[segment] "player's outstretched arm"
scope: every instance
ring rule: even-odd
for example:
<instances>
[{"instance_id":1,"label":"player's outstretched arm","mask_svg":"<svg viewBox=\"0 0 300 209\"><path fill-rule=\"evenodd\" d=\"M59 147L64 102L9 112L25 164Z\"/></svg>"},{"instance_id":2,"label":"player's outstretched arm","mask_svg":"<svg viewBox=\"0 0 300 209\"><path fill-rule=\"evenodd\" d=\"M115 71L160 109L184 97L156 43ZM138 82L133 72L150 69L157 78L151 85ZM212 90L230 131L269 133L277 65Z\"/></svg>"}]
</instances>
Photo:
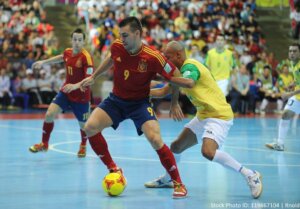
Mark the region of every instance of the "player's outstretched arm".
<instances>
[{"instance_id":1,"label":"player's outstretched arm","mask_svg":"<svg viewBox=\"0 0 300 209\"><path fill-rule=\"evenodd\" d=\"M292 92L287 93L283 93L281 96L282 100L285 101L289 99L291 97L295 95L300 94L300 89L299 89L297 90L296 90Z\"/></svg>"},{"instance_id":2,"label":"player's outstretched arm","mask_svg":"<svg viewBox=\"0 0 300 209\"><path fill-rule=\"evenodd\" d=\"M69 93L75 90L79 89L79 88L82 90L80 91L84 91L84 89L81 89L81 82L83 81L81 81L75 84L70 84L70 83L65 85L62 89L63 92L65 93Z\"/></svg>"},{"instance_id":3,"label":"player's outstretched arm","mask_svg":"<svg viewBox=\"0 0 300 209\"><path fill-rule=\"evenodd\" d=\"M88 77L83 80L82 80L80 88L83 88L92 85L97 77L101 75L103 73L109 70L113 65L113 61L111 57L111 54L109 54L99 66L92 75Z\"/></svg>"},{"instance_id":4,"label":"player's outstretched arm","mask_svg":"<svg viewBox=\"0 0 300 209\"><path fill-rule=\"evenodd\" d=\"M171 93L172 91L171 104L169 114L170 117L174 119L173 120L177 121L181 121L184 117L184 115L178 101L179 99L179 87L174 85L171 85Z\"/></svg>"},{"instance_id":5,"label":"player's outstretched arm","mask_svg":"<svg viewBox=\"0 0 300 209\"><path fill-rule=\"evenodd\" d=\"M179 77L171 77L171 79L169 81L171 84L176 85L180 87L187 88L193 88L195 84L195 81L191 79L187 78Z\"/></svg>"},{"instance_id":6,"label":"player's outstretched arm","mask_svg":"<svg viewBox=\"0 0 300 209\"><path fill-rule=\"evenodd\" d=\"M150 91L150 97L157 98L162 98L166 96L171 93L171 89L168 84L164 85L163 87L159 88L152 88Z\"/></svg>"},{"instance_id":7,"label":"player's outstretched arm","mask_svg":"<svg viewBox=\"0 0 300 209\"><path fill-rule=\"evenodd\" d=\"M32 69L41 69L43 65L48 64L53 64L60 63L64 61L63 59L63 55L59 55L55 56L45 60L41 60L34 63L33 62Z\"/></svg>"}]
</instances>

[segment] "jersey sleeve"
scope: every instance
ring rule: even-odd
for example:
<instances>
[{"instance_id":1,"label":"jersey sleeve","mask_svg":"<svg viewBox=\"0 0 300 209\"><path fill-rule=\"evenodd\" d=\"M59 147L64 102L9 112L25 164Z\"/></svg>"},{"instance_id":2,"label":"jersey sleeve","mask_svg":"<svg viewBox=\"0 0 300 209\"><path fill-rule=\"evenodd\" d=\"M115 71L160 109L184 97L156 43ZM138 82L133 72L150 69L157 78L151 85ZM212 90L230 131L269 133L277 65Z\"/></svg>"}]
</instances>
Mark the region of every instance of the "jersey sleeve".
<instances>
[{"instance_id":1,"label":"jersey sleeve","mask_svg":"<svg viewBox=\"0 0 300 209\"><path fill-rule=\"evenodd\" d=\"M154 61L156 64L158 71L156 72L160 74L167 80L171 80L169 79L173 76L175 69L176 71L176 66L165 58L163 55L158 52L156 52L154 56Z\"/></svg>"},{"instance_id":2,"label":"jersey sleeve","mask_svg":"<svg viewBox=\"0 0 300 209\"><path fill-rule=\"evenodd\" d=\"M66 61L67 51L70 49L65 49L63 52L63 60Z\"/></svg>"},{"instance_id":3,"label":"jersey sleeve","mask_svg":"<svg viewBox=\"0 0 300 209\"><path fill-rule=\"evenodd\" d=\"M195 81L199 80L200 76L200 72L194 64L187 64L183 66L181 70L182 75L184 78L188 78L193 80Z\"/></svg>"},{"instance_id":4,"label":"jersey sleeve","mask_svg":"<svg viewBox=\"0 0 300 209\"><path fill-rule=\"evenodd\" d=\"M88 51L84 50L82 52L83 68L85 75L85 77L91 76L94 71L94 65L93 60L91 56Z\"/></svg>"}]
</instances>

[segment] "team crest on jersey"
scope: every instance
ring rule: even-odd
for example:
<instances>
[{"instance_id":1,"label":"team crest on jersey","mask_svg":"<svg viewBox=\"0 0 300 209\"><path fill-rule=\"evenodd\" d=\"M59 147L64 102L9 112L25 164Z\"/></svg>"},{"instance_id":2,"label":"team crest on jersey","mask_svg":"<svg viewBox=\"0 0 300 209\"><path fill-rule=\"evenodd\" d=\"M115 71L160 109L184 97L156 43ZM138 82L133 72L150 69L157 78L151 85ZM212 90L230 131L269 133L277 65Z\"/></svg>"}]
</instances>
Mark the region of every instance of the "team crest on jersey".
<instances>
[{"instance_id":1,"label":"team crest on jersey","mask_svg":"<svg viewBox=\"0 0 300 209\"><path fill-rule=\"evenodd\" d=\"M81 59L78 59L76 62L75 66L78 68L81 68L82 67L82 63Z\"/></svg>"},{"instance_id":2,"label":"team crest on jersey","mask_svg":"<svg viewBox=\"0 0 300 209\"><path fill-rule=\"evenodd\" d=\"M121 62L121 57L117 57L116 60L117 62Z\"/></svg>"},{"instance_id":3,"label":"team crest on jersey","mask_svg":"<svg viewBox=\"0 0 300 209\"><path fill-rule=\"evenodd\" d=\"M147 70L147 61L145 59L141 59L140 63L139 61L138 70L140 72L146 72Z\"/></svg>"}]
</instances>

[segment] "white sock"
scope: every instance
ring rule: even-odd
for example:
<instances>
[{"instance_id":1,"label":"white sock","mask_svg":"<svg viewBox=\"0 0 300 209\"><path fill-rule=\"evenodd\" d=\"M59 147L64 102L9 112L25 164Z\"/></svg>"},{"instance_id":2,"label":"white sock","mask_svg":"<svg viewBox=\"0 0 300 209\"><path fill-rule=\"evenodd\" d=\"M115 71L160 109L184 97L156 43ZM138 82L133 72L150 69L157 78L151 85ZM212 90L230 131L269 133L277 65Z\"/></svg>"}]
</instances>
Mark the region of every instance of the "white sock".
<instances>
[{"instance_id":1,"label":"white sock","mask_svg":"<svg viewBox=\"0 0 300 209\"><path fill-rule=\"evenodd\" d=\"M240 173L246 177L251 176L255 173L251 170L243 166L240 168Z\"/></svg>"},{"instance_id":2,"label":"white sock","mask_svg":"<svg viewBox=\"0 0 300 209\"><path fill-rule=\"evenodd\" d=\"M280 119L279 125L278 136L277 140L278 144L283 145L284 143L284 139L286 138L288 130L289 130L290 120L286 120Z\"/></svg>"},{"instance_id":3,"label":"white sock","mask_svg":"<svg viewBox=\"0 0 300 209\"><path fill-rule=\"evenodd\" d=\"M260 106L260 111L265 111L265 109L268 104L268 100L264 98L262 101L262 102Z\"/></svg>"},{"instance_id":4,"label":"white sock","mask_svg":"<svg viewBox=\"0 0 300 209\"><path fill-rule=\"evenodd\" d=\"M178 166L179 161L180 163L181 158L181 154L177 154L173 153L177 166ZM170 180L171 178L169 174L167 173L169 172L166 172L163 178L166 180Z\"/></svg>"},{"instance_id":5,"label":"white sock","mask_svg":"<svg viewBox=\"0 0 300 209\"><path fill-rule=\"evenodd\" d=\"M283 105L283 101L280 99L278 99L277 102L277 110L280 111L282 110Z\"/></svg>"},{"instance_id":6,"label":"white sock","mask_svg":"<svg viewBox=\"0 0 300 209\"><path fill-rule=\"evenodd\" d=\"M238 162L232 157L227 153L219 150L216 150L215 157L214 155L213 161L218 163L237 172L239 172L241 168L242 167L240 163Z\"/></svg>"}]
</instances>

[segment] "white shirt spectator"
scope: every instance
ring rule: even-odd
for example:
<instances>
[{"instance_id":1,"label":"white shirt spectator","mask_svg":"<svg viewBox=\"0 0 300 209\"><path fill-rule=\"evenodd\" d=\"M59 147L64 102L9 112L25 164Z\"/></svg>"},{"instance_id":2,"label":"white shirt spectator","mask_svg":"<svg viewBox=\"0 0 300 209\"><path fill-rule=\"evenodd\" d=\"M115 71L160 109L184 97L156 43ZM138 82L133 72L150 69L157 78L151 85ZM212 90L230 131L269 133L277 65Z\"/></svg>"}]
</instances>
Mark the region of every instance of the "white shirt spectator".
<instances>
[{"instance_id":1,"label":"white shirt spectator","mask_svg":"<svg viewBox=\"0 0 300 209\"><path fill-rule=\"evenodd\" d=\"M7 92L11 97L11 93L9 89L10 89L10 80L9 76L5 75L0 75L0 97L3 97L5 92Z\"/></svg>"},{"instance_id":2,"label":"white shirt spectator","mask_svg":"<svg viewBox=\"0 0 300 209\"><path fill-rule=\"evenodd\" d=\"M290 13L290 19L294 19L295 21L300 22L300 12L294 11Z\"/></svg>"}]
</instances>

